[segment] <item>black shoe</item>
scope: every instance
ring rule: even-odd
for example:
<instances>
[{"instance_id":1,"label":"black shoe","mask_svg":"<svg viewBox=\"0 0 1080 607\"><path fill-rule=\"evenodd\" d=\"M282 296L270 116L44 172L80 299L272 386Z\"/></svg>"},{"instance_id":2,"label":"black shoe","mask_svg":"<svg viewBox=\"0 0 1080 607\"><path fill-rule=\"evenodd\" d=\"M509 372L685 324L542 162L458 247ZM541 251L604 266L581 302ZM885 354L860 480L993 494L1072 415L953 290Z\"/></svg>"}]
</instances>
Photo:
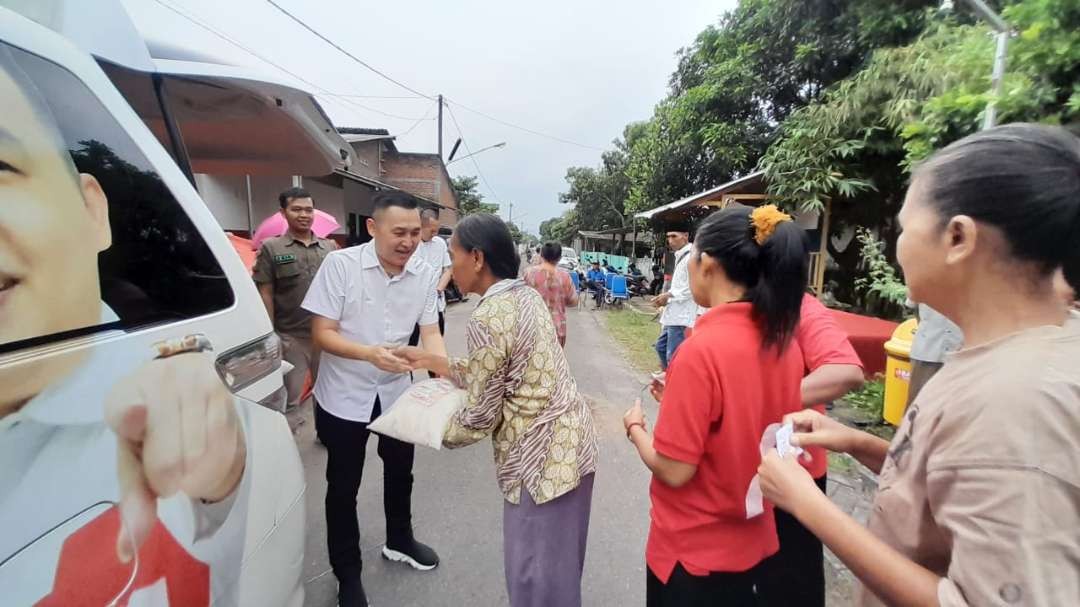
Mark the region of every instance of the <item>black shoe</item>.
<instances>
[{"instance_id":1,"label":"black shoe","mask_svg":"<svg viewBox=\"0 0 1080 607\"><path fill-rule=\"evenodd\" d=\"M339 581L338 594L338 603L339 607L368 607L369 604L361 581L359 577L355 578L349 578Z\"/></svg>"},{"instance_id":2,"label":"black shoe","mask_svg":"<svg viewBox=\"0 0 1080 607\"><path fill-rule=\"evenodd\" d=\"M433 549L415 540L411 535L398 541L392 542L388 541L382 551L383 558L396 562L403 562L418 570L425 571L431 570L437 567L440 559Z\"/></svg>"}]
</instances>

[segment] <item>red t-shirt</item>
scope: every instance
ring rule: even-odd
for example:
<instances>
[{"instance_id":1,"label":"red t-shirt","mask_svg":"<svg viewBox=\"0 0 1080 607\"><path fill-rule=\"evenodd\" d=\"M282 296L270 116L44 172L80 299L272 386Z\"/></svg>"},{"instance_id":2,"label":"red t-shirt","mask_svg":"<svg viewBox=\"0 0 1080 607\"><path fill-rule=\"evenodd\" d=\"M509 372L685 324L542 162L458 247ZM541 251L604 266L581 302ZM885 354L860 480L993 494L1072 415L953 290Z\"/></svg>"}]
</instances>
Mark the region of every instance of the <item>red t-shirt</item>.
<instances>
[{"instance_id":1,"label":"red t-shirt","mask_svg":"<svg viewBox=\"0 0 1080 607\"><path fill-rule=\"evenodd\" d=\"M796 330L795 337L802 352L806 375L826 364L854 365L863 368L862 363L849 341L846 333L835 320L831 311L816 298L808 294L803 299L799 324ZM827 472L827 459L826 450L820 447L812 447L807 449L813 460L807 467L814 478L819 478ZM825 404L819 404L811 407L825 414Z\"/></svg>"},{"instance_id":2,"label":"red t-shirt","mask_svg":"<svg viewBox=\"0 0 1080 607\"><path fill-rule=\"evenodd\" d=\"M803 356L795 339L781 354L774 348L763 350L761 332L751 317L751 306L747 303L731 303L711 309L697 320L693 335L684 342L668 371L665 391L654 433L654 447L663 456L698 466L695 476L681 488L672 488L654 478L651 484L651 525L646 551L647 565L665 584L678 561L691 575L745 571L777 551L778 544L771 504L765 503L765 513L746 519L746 495L761 460L760 444L765 428L788 413L801 409L800 384L804 369Z\"/></svg>"}]
</instances>

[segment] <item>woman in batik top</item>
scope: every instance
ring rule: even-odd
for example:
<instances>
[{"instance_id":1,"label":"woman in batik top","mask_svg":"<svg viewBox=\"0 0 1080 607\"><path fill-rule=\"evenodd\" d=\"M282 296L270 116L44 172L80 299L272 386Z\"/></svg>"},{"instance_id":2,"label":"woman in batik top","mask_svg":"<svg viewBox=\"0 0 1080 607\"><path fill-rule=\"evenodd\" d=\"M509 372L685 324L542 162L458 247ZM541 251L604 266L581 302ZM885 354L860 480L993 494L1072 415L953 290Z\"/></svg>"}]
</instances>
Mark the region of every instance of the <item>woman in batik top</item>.
<instances>
[{"instance_id":1,"label":"woman in batik top","mask_svg":"<svg viewBox=\"0 0 1080 607\"><path fill-rule=\"evenodd\" d=\"M566 307L578 305L578 296L569 273L561 270L556 266L561 259L562 247L558 242L548 242L540 249L541 263L537 266L532 266L525 271L524 282L534 288L541 296L551 313L560 345L565 346L566 334Z\"/></svg>"},{"instance_id":2,"label":"woman in batik top","mask_svg":"<svg viewBox=\"0 0 1080 607\"><path fill-rule=\"evenodd\" d=\"M452 380L468 392L468 404L452 418L443 437L447 447L464 447L492 434L498 483L504 495L504 566L511 607L550 606L570 607L581 606L581 585L596 457L596 436L590 410L573 380L546 303L536 291L517 278L520 261L508 228L497 216L483 214L466 217L457 226L451 241L454 281L462 291L482 294L467 326L468 358L450 359L433 356L414 347L397 350L418 369L427 369Z\"/></svg>"}]
</instances>

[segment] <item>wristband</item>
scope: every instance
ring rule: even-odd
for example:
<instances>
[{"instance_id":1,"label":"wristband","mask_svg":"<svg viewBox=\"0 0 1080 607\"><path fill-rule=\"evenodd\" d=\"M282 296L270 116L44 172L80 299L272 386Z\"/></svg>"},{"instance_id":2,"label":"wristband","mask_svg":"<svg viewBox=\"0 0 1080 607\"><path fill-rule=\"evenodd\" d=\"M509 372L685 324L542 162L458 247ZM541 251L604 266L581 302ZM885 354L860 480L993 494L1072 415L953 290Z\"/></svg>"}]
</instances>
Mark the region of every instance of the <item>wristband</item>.
<instances>
[{"instance_id":1,"label":"wristband","mask_svg":"<svg viewBox=\"0 0 1080 607\"><path fill-rule=\"evenodd\" d=\"M631 431L635 426L639 426L644 430L642 431L647 431L646 427L644 422L632 422L627 426L626 431L627 438L632 441L631 435Z\"/></svg>"}]
</instances>

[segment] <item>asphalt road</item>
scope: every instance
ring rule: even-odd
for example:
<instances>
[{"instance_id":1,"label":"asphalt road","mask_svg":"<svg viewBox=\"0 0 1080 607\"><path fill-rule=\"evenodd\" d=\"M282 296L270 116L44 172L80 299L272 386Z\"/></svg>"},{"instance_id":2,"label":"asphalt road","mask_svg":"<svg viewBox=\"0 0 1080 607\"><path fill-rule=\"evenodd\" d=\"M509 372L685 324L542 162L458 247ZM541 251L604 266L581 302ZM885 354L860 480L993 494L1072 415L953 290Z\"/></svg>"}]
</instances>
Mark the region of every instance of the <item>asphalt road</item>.
<instances>
[{"instance_id":1,"label":"asphalt road","mask_svg":"<svg viewBox=\"0 0 1080 607\"><path fill-rule=\"evenodd\" d=\"M381 464L374 439L369 442L365 474L358 501L364 563L364 584L371 604L377 607L404 606L495 606L507 604L502 561L502 496L496 487L490 442L485 441L459 451L417 449L413 498L414 527L417 538L435 548L441 559L440 567L430 572L418 572L401 564L385 562L379 555L385 535L382 501ZM567 355L579 388L592 401L600 440L600 461L595 483L583 589L585 605L644 605L645 592L644 546L648 527L648 474L622 432L621 415L636 397L648 378L630 369L604 327L599 313L581 309L569 312ZM323 502L325 491L325 450L314 441L314 425L309 417L296 436L307 475L306 607L336 606L336 580L329 568ZM446 318L446 339L451 355L464 355L464 325L477 300L451 305ZM650 418L655 420L655 406L647 396Z\"/></svg>"}]
</instances>

